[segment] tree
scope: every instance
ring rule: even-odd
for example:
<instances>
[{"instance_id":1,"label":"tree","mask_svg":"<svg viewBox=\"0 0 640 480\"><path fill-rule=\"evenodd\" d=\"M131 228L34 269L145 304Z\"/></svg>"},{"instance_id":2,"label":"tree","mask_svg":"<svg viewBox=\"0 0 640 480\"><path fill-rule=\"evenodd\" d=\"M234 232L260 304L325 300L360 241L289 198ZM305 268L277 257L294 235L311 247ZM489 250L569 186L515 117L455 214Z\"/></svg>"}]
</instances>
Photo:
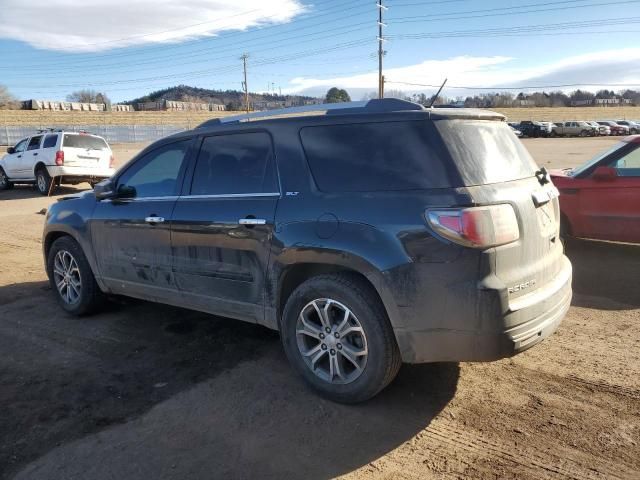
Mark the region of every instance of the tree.
<instances>
[{"instance_id":1,"label":"tree","mask_svg":"<svg viewBox=\"0 0 640 480\"><path fill-rule=\"evenodd\" d=\"M0 84L0 108L16 108L17 103L15 99L6 86Z\"/></svg>"},{"instance_id":2,"label":"tree","mask_svg":"<svg viewBox=\"0 0 640 480\"><path fill-rule=\"evenodd\" d=\"M343 89L339 89L336 87L332 87L334 88L329 89L326 95L325 99L325 103L333 103L350 102L351 99L348 93Z\"/></svg>"},{"instance_id":3,"label":"tree","mask_svg":"<svg viewBox=\"0 0 640 480\"><path fill-rule=\"evenodd\" d=\"M73 92L66 97L67 101L73 102L88 103L103 103L110 106L110 100L105 93L99 92L89 89L84 89Z\"/></svg>"}]
</instances>

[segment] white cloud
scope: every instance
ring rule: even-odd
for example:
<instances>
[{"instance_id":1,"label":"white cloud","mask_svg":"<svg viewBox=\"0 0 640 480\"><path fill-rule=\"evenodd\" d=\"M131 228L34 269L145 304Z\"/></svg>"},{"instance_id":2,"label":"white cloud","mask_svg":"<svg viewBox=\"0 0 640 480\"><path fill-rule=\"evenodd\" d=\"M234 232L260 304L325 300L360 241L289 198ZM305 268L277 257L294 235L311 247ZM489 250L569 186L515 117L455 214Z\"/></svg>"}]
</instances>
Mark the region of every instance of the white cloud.
<instances>
[{"instance_id":1,"label":"white cloud","mask_svg":"<svg viewBox=\"0 0 640 480\"><path fill-rule=\"evenodd\" d=\"M259 25L287 22L305 10L299 0L184 0L94 0L88 1L66 0L3 0L0 10L0 37L26 42L37 48L62 51L89 52L142 44L172 42L214 35L221 31L242 30Z\"/></svg>"},{"instance_id":2,"label":"white cloud","mask_svg":"<svg viewBox=\"0 0 640 480\"><path fill-rule=\"evenodd\" d=\"M386 88L403 90L408 92L423 91L432 91L436 89L390 82L402 82L427 85L440 85L444 79L448 78L449 89L445 88L447 96L467 95L469 90L451 88L452 86L487 87L498 90L502 87L571 84L587 84L586 89L597 90L596 84L633 84L640 85L640 48L629 48L610 51L604 51L568 57L557 61L524 67L516 67L516 60L528 61L528 58L518 59L503 56L483 57L460 56L442 60L427 60L417 64L396 68L384 69L385 78L390 81ZM330 78L319 78L299 77L291 79L287 92L307 92L315 94L322 94L327 87L336 86L355 92L352 96L377 89L377 69L368 73ZM569 87L562 90L572 90L576 87Z\"/></svg>"}]
</instances>

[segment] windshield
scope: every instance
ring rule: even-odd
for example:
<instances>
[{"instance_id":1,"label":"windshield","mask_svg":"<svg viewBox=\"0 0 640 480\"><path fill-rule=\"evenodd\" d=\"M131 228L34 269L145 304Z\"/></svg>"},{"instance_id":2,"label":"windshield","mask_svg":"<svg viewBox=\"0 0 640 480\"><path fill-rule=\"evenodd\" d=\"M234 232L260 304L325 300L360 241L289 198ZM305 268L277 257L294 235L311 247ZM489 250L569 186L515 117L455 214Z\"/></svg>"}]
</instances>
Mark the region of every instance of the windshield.
<instances>
[{"instance_id":1,"label":"windshield","mask_svg":"<svg viewBox=\"0 0 640 480\"><path fill-rule=\"evenodd\" d=\"M469 186L509 181L526 178L533 176L538 168L531 156L520 140L510 132L509 127L503 122L482 120L443 120L433 122L448 148L465 185Z\"/></svg>"},{"instance_id":2,"label":"windshield","mask_svg":"<svg viewBox=\"0 0 640 480\"><path fill-rule=\"evenodd\" d=\"M585 171L601 160L605 157L627 144L627 143L622 141L617 143L612 147L597 155L593 158L584 164L572 170L569 175L573 176L580 175L584 171Z\"/></svg>"},{"instance_id":3,"label":"windshield","mask_svg":"<svg viewBox=\"0 0 640 480\"><path fill-rule=\"evenodd\" d=\"M75 148L99 150L104 150L108 148L105 140L99 137L83 134L65 134L63 141L63 146L70 148Z\"/></svg>"}]
</instances>

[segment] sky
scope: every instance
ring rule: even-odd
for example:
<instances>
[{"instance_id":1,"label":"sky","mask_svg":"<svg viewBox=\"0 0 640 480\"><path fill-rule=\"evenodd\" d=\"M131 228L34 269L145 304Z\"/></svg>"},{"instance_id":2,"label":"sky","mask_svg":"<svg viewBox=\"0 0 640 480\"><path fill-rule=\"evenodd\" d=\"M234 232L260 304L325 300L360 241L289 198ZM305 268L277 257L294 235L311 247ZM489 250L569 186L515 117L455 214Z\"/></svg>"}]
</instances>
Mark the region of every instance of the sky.
<instances>
[{"instance_id":1,"label":"sky","mask_svg":"<svg viewBox=\"0 0 640 480\"><path fill-rule=\"evenodd\" d=\"M248 79L249 91L295 93L322 96L332 85L347 89L355 101L377 88L377 9L376 0L176 0L0 0L0 81L15 97L62 100L72 91L85 88L103 91L115 102L129 100L159 89L181 84L205 88L242 89L242 53L248 54ZM552 90L640 88L640 0L531 0L527 2L498 0L382 0L387 9L383 11L384 69L387 89L431 93L447 78L444 94L450 98L480 91L511 89L515 91Z\"/></svg>"}]
</instances>

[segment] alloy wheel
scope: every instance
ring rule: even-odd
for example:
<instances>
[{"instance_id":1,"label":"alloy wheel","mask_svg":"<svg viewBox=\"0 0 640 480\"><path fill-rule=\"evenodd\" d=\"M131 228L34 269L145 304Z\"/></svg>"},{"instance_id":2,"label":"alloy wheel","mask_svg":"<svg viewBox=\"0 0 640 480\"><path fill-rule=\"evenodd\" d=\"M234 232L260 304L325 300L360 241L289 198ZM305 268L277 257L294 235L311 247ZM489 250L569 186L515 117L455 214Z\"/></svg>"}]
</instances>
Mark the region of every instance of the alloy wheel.
<instances>
[{"instance_id":1,"label":"alloy wheel","mask_svg":"<svg viewBox=\"0 0 640 480\"><path fill-rule=\"evenodd\" d=\"M300 312L296 326L296 336L298 348L308 368L318 377L331 384L346 384L355 381L363 372L367 362L368 354L367 339L361 324L353 312L343 304L333 299L321 298L309 302Z\"/></svg>"},{"instance_id":2,"label":"alloy wheel","mask_svg":"<svg viewBox=\"0 0 640 480\"><path fill-rule=\"evenodd\" d=\"M53 270L54 281L61 297L64 302L71 305L77 303L80 299L82 288L82 282L79 269L76 260L71 253L65 250L61 250L56 253L54 261Z\"/></svg>"}]
</instances>

